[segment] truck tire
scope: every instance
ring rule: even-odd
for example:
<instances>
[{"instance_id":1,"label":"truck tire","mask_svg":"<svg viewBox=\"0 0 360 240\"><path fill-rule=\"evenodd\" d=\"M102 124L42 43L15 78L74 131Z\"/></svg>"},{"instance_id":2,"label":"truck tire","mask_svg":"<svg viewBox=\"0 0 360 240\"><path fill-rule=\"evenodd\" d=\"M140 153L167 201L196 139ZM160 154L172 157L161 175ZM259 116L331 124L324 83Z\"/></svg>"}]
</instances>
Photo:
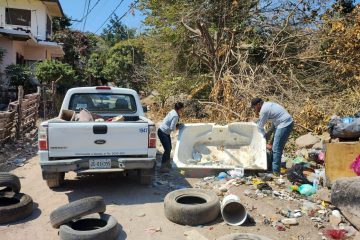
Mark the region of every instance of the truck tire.
<instances>
[{"instance_id":1,"label":"truck tire","mask_svg":"<svg viewBox=\"0 0 360 240\"><path fill-rule=\"evenodd\" d=\"M113 240L117 239L120 232L120 229L117 220L113 216L106 214L101 214L96 216L92 215L91 216L87 216L64 225L60 225L59 235L61 240Z\"/></svg>"},{"instance_id":2,"label":"truck tire","mask_svg":"<svg viewBox=\"0 0 360 240\"><path fill-rule=\"evenodd\" d=\"M53 173L43 173L43 178L46 182L49 188L54 188L59 187L64 183L65 173L63 172L57 172Z\"/></svg>"},{"instance_id":3,"label":"truck tire","mask_svg":"<svg viewBox=\"0 0 360 240\"><path fill-rule=\"evenodd\" d=\"M106 211L106 206L103 198L99 196L94 196L96 197L91 197L85 198L69 203L58 208L53 211L50 215L50 219L51 225L55 228L59 228L63 224L67 223L71 221L93 213L102 213Z\"/></svg>"},{"instance_id":4,"label":"truck tire","mask_svg":"<svg viewBox=\"0 0 360 240\"><path fill-rule=\"evenodd\" d=\"M139 170L139 180L140 184L144 185L148 185L152 184L153 180L154 180L155 172L155 166L154 168L148 169L143 169Z\"/></svg>"},{"instance_id":5,"label":"truck tire","mask_svg":"<svg viewBox=\"0 0 360 240\"><path fill-rule=\"evenodd\" d=\"M9 191L16 192L16 193L20 192L21 186L19 178L15 175L10 173L4 172L0 172L0 187L7 187L1 191L5 191L3 192Z\"/></svg>"},{"instance_id":6,"label":"truck tire","mask_svg":"<svg viewBox=\"0 0 360 240\"><path fill-rule=\"evenodd\" d=\"M33 201L31 197L25 194L20 193L8 192L1 192L0 195L0 224L8 223L11 222L22 219L28 216L32 213L33 209Z\"/></svg>"},{"instance_id":7,"label":"truck tire","mask_svg":"<svg viewBox=\"0 0 360 240\"><path fill-rule=\"evenodd\" d=\"M217 240L272 240L266 237L254 234L240 233L233 233L235 234L230 234L222 237Z\"/></svg>"},{"instance_id":8,"label":"truck tire","mask_svg":"<svg viewBox=\"0 0 360 240\"><path fill-rule=\"evenodd\" d=\"M213 192L200 189L194 189L190 188L188 189L184 189L176 190L167 194L164 200L164 204L165 216L171 221L183 225L187 225L194 226L203 224L208 223L216 219L220 212L220 202L218 196Z\"/></svg>"}]
</instances>

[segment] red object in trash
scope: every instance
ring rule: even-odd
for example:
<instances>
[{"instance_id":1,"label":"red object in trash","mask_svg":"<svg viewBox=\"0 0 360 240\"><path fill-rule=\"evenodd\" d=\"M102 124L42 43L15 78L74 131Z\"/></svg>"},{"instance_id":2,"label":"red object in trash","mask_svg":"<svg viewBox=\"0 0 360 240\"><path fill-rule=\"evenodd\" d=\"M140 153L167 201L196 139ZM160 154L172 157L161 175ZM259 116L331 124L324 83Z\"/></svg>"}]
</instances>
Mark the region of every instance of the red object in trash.
<instances>
[{"instance_id":1,"label":"red object in trash","mask_svg":"<svg viewBox=\"0 0 360 240\"><path fill-rule=\"evenodd\" d=\"M357 156L357 157L353 162L350 167L350 168L354 170L354 172L358 175L356 176L360 176L360 155Z\"/></svg>"},{"instance_id":2,"label":"red object in trash","mask_svg":"<svg viewBox=\"0 0 360 240\"><path fill-rule=\"evenodd\" d=\"M347 231L343 229L328 229L324 231L324 235L327 237L332 238L330 239L335 239L340 240L345 239L345 234L346 236Z\"/></svg>"}]
</instances>

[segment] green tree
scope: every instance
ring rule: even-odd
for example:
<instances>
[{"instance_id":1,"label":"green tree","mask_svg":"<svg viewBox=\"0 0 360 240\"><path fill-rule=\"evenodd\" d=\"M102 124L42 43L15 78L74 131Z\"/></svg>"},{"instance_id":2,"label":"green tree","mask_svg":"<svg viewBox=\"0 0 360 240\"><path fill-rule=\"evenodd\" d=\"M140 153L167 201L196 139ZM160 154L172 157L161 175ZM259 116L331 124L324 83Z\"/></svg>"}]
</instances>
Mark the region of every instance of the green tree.
<instances>
[{"instance_id":1,"label":"green tree","mask_svg":"<svg viewBox=\"0 0 360 240\"><path fill-rule=\"evenodd\" d=\"M139 78L138 74L138 70L144 63L144 55L142 47L133 41L123 41L118 43L113 47L109 51L106 61L106 63L103 69L102 73L109 82L113 82L117 85L121 87L126 87L135 88L136 90L140 90L146 80Z\"/></svg>"},{"instance_id":2,"label":"green tree","mask_svg":"<svg viewBox=\"0 0 360 240\"><path fill-rule=\"evenodd\" d=\"M52 20L52 29L54 33L55 33L62 30L69 29L69 28L71 25L71 19L69 17L65 16L63 17L53 17Z\"/></svg>"},{"instance_id":3,"label":"green tree","mask_svg":"<svg viewBox=\"0 0 360 240\"><path fill-rule=\"evenodd\" d=\"M60 94L64 93L70 88L76 86L76 82L75 72L72 67L68 64L53 60L47 60L37 64L35 68L35 75L39 80L43 84L51 84L54 80L56 83L57 89Z\"/></svg>"},{"instance_id":4,"label":"green tree","mask_svg":"<svg viewBox=\"0 0 360 240\"><path fill-rule=\"evenodd\" d=\"M26 93L30 92L36 88L31 83L32 75L30 70L27 66L21 65L12 64L8 66L7 66L5 70L6 77L10 80L10 84L13 86L17 87L19 86L23 86Z\"/></svg>"},{"instance_id":5,"label":"green tree","mask_svg":"<svg viewBox=\"0 0 360 240\"><path fill-rule=\"evenodd\" d=\"M123 40L126 40L134 38L136 33L135 29L133 29L129 28L122 23L119 17L115 14L110 20L110 22L103 30L101 36L105 41L107 45L111 47L115 45L117 43Z\"/></svg>"}]
</instances>

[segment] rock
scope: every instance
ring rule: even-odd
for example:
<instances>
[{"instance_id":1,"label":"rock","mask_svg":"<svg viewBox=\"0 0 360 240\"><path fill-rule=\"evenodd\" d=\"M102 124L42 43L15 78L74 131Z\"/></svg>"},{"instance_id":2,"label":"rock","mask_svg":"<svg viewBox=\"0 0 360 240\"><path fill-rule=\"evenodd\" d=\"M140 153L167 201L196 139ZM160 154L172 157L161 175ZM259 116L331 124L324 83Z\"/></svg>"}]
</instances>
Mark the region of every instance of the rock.
<instances>
[{"instance_id":1,"label":"rock","mask_svg":"<svg viewBox=\"0 0 360 240\"><path fill-rule=\"evenodd\" d=\"M225 192L229 191L228 190L226 186L221 186L219 189L220 191L225 193Z\"/></svg>"},{"instance_id":2,"label":"rock","mask_svg":"<svg viewBox=\"0 0 360 240\"><path fill-rule=\"evenodd\" d=\"M310 133L307 134L302 136L301 136L295 140L296 145L300 148L307 147L305 148L310 148L317 143L321 141L320 140L319 138L314 136Z\"/></svg>"},{"instance_id":3,"label":"rock","mask_svg":"<svg viewBox=\"0 0 360 240\"><path fill-rule=\"evenodd\" d=\"M315 196L316 198L316 199L327 202L330 202L330 194L331 194L330 190L329 190L326 188L322 188L318 190Z\"/></svg>"},{"instance_id":4,"label":"rock","mask_svg":"<svg viewBox=\"0 0 360 240\"><path fill-rule=\"evenodd\" d=\"M315 144L314 144L312 148L318 150L322 150L323 148L323 144L321 141L319 142Z\"/></svg>"},{"instance_id":5,"label":"rock","mask_svg":"<svg viewBox=\"0 0 360 240\"><path fill-rule=\"evenodd\" d=\"M341 178L335 181L332 187L331 194L331 203L338 208L339 208L344 217L352 224L355 228L360 229L360 206L359 202L360 196L360 177L350 177L346 178Z\"/></svg>"},{"instance_id":6,"label":"rock","mask_svg":"<svg viewBox=\"0 0 360 240\"><path fill-rule=\"evenodd\" d=\"M147 215L144 213L137 213L136 216L139 217L143 217Z\"/></svg>"},{"instance_id":7,"label":"rock","mask_svg":"<svg viewBox=\"0 0 360 240\"><path fill-rule=\"evenodd\" d=\"M296 218L284 218L286 219L282 219L281 222L282 223L285 225L298 225L299 222L298 221Z\"/></svg>"},{"instance_id":8,"label":"rock","mask_svg":"<svg viewBox=\"0 0 360 240\"><path fill-rule=\"evenodd\" d=\"M329 219L330 223L333 227L337 227L341 222L341 216L340 218L336 216L332 215L330 215Z\"/></svg>"}]
</instances>

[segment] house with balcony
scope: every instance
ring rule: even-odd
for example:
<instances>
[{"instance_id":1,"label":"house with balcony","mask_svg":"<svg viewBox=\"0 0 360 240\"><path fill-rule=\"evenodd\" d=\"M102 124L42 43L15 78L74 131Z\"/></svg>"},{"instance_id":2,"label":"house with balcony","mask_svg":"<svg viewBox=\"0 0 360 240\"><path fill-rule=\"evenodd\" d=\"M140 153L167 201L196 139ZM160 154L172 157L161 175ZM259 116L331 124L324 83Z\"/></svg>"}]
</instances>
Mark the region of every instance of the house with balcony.
<instances>
[{"instance_id":1,"label":"house with balcony","mask_svg":"<svg viewBox=\"0 0 360 240\"><path fill-rule=\"evenodd\" d=\"M63 17L64 14L59 0L0 0L0 48L5 50L3 61L0 67L0 72L4 72L5 68L11 64L25 64L31 66L36 62L51 59L61 58L64 54L61 44L51 41L52 29L52 21L53 17Z\"/></svg>"}]
</instances>

